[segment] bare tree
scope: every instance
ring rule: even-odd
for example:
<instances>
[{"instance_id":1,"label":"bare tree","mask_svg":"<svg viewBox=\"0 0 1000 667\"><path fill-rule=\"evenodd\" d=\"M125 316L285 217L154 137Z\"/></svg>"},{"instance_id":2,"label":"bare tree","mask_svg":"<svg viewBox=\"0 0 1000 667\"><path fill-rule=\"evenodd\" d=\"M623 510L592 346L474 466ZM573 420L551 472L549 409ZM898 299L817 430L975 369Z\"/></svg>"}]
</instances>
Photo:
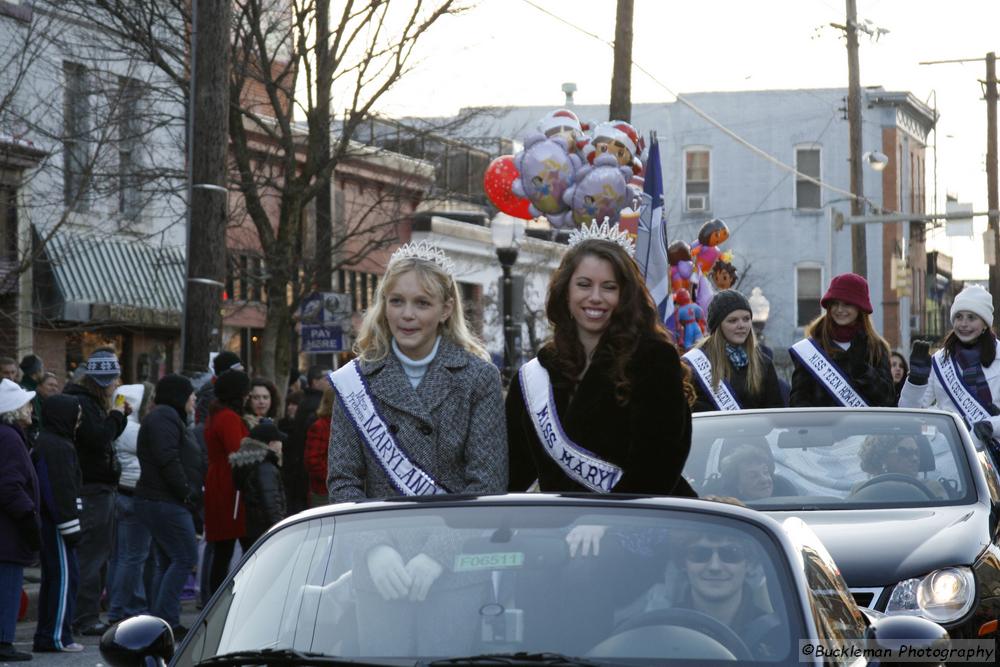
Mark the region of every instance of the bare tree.
<instances>
[{"instance_id":1,"label":"bare tree","mask_svg":"<svg viewBox=\"0 0 1000 667\"><path fill-rule=\"evenodd\" d=\"M267 263L262 278L267 292L267 323L263 337L262 374L281 379L288 373L292 315L299 297L313 288L316 255L306 243L306 223L319 190L326 187L339 166L354 160L393 160L351 140L356 130L376 109L381 98L411 69L416 45L441 18L461 11L453 0L411 0L403 12L400 4L377 0L345 1L333 5L327 0L233 0L229 125L234 184ZM84 20L100 25L121 46L156 66L174 82L179 95L187 96L186 52L190 20L188 0L65 0L61 3ZM396 236L396 224L409 213L417 176L408 184L402 176L393 187L388 187L337 225L332 234L332 254L338 267L351 265ZM317 15L330 16L329 47L322 57L316 53ZM334 125L337 134L331 139L323 108L342 110ZM329 81L333 101L318 97ZM296 82L304 82L304 94L297 94Z\"/></svg>"}]
</instances>

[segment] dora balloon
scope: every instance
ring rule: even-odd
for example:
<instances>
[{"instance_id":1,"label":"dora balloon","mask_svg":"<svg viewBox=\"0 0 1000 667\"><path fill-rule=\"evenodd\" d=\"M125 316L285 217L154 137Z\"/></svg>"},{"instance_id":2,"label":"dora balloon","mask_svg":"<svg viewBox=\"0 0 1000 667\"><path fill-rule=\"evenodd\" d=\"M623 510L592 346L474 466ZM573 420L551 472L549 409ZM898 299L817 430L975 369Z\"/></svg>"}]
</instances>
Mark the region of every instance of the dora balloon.
<instances>
[{"instance_id":1,"label":"dora balloon","mask_svg":"<svg viewBox=\"0 0 1000 667\"><path fill-rule=\"evenodd\" d=\"M698 241L691 246L691 254L698 268L703 275L708 275L717 260L721 258L726 259L721 250L717 246L728 239L730 233L728 227L722 219L713 219L704 223L699 231Z\"/></svg>"},{"instance_id":2,"label":"dora balloon","mask_svg":"<svg viewBox=\"0 0 1000 667\"><path fill-rule=\"evenodd\" d=\"M737 269L733 264L723 259L718 259L712 267L711 277L717 289L721 291L732 288L737 279Z\"/></svg>"}]
</instances>

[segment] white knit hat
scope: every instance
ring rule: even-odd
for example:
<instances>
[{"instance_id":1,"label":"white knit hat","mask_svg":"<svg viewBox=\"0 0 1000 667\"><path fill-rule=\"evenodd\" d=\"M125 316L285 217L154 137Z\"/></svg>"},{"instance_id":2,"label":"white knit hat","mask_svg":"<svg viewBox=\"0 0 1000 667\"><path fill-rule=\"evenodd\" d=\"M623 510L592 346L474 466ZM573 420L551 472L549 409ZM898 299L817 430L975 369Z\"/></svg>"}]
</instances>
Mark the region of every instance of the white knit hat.
<instances>
[{"instance_id":1,"label":"white knit hat","mask_svg":"<svg viewBox=\"0 0 1000 667\"><path fill-rule=\"evenodd\" d=\"M32 391L27 391L22 388L16 383L6 378L0 381L0 414L11 412L20 408L33 399L36 394Z\"/></svg>"},{"instance_id":2,"label":"white knit hat","mask_svg":"<svg viewBox=\"0 0 1000 667\"><path fill-rule=\"evenodd\" d=\"M986 322L987 326L992 326L994 310L992 297L988 291L979 285L969 285L956 296L950 311L950 318L953 322L956 314L961 311L971 312L978 316Z\"/></svg>"}]
</instances>

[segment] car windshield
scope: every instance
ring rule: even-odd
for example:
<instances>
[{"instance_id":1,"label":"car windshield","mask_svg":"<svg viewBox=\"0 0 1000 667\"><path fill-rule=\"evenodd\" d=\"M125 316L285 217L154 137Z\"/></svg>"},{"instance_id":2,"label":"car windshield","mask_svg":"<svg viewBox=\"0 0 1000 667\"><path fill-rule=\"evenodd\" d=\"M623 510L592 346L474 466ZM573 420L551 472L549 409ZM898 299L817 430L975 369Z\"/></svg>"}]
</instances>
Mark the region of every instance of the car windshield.
<instances>
[{"instance_id":1,"label":"car windshield","mask_svg":"<svg viewBox=\"0 0 1000 667\"><path fill-rule=\"evenodd\" d=\"M589 661L644 665L668 662L727 661L797 664L793 638L805 636L796 580L779 541L759 526L712 512L572 503L500 505L432 504L313 517L275 532L255 550L213 604L175 664L188 667L213 656L242 651L290 650L393 664L413 664L413 660L518 652L585 656ZM382 592L387 576L378 555L387 546L407 565L428 554L442 567L421 601L416 566L407 599L386 599ZM575 557L570 556L570 543L577 544Z\"/></svg>"},{"instance_id":2,"label":"car windshield","mask_svg":"<svg viewBox=\"0 0 1000 667\"><path fill-rule=\"evenodd\" d=\"M860 411L839 409L822 411L800 410L779 410L751 413L715 413L694 419L692 449L683 472L699 494L735 497L753 508L836 509L964 504L975 500L965 445L953 419L945 415L912 411Z\"/></svg>"}]
</instances>

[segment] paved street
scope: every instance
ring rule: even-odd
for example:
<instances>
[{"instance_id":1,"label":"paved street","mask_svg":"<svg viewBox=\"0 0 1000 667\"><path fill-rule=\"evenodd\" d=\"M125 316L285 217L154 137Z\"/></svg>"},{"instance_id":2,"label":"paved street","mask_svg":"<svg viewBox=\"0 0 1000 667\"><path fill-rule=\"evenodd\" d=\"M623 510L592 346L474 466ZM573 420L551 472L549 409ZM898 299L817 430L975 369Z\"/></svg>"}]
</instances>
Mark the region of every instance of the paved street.
<instances>
[{"instance_id":1,"label":"paved street","mask_svg":"<svg viewBox=\"0 0 1000 667\"><path fill-rule=\"evenodd\" d=\"M76 636L76 640L85 646L85 651L78 653L35 653L32 661L25 663L12 663L0 662L0 665L27 665L61 667L92 667L105 664L99 652L99 637ZM32 599L27 620L17 624L16 647L23 651L31 651L32 640L35 629L35 598L37 594L38 584L26 580L25 588ZM199 613L193 601L184 601L182 605L181 623L189 628L193 625ZM27 575L38 575L38 568L26 570Z\"/></svg>"}]
</instances>

